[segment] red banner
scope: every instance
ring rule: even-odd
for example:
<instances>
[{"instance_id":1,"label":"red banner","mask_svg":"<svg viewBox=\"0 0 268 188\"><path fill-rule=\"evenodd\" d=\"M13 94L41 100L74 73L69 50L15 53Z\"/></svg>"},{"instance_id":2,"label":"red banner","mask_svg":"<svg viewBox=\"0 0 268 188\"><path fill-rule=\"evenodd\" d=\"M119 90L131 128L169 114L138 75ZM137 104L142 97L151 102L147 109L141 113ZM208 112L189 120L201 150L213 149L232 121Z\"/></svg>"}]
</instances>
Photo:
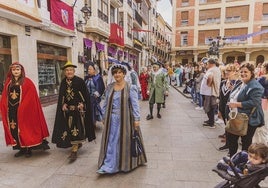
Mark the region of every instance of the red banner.
<instances>
[{"instance_id":1,"label":"red banner","mask_svg":"<svg viewBox=\"0 0 268 188\"><path fill-rule=\"evenodd\" d=\"M114 44L118 46L119 46L123 47L124 45L124 39L123 28L121 27L117 24L113 23L111 23L110 26L110 32L109 43Z\"/></svg>"},{"instance_id":2,"label":"red banner","mask_svg":"<svg viewBox=\"0 0 268 188\"><path fill-rule=\"evenodd\" d=\"M73 11L73 7L70 6L65 3L60 1L61 0L50 0L50 11L51 21L56 24L60 26L70 30L74 30L74 22Z\"/></svg>"}]
</instances>

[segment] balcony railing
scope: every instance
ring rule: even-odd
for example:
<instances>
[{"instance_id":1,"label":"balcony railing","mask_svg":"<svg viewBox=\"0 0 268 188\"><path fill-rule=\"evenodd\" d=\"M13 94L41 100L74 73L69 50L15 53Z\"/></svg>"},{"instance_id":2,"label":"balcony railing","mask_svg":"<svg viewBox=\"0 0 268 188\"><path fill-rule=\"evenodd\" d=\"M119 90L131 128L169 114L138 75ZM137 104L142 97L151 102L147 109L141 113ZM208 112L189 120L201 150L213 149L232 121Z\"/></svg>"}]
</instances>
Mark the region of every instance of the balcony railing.
<instances>
[{"instance_id":1,"label":"balcony railing","mask_svg":"<svg viewBox=\"0 0 268 188\"><path fill-rule=\"evenodd\" d=\"M108 16L104 14L101 10L98 10L98 18L99 18L105 22L108 23Z\"/></svg>"}]
</instances>

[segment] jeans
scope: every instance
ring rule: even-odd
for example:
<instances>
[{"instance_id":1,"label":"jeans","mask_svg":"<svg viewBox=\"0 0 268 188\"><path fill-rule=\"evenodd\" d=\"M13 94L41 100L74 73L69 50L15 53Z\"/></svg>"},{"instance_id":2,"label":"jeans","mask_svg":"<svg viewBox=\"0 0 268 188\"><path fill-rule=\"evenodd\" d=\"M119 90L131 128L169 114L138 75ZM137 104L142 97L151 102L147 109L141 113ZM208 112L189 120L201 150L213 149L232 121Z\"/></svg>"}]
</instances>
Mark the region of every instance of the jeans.
<instances>
[{"instance_id":1,"label":"jeans","mask_svg":"<svg viewBox=\"0 0 268 188\"><path fill-rule=\"evenodd\" d=\"M199 107L203 107L203 96L199 93L201 92L196 92L196 97L198 101Z\"/></svg>"}]
</instances>

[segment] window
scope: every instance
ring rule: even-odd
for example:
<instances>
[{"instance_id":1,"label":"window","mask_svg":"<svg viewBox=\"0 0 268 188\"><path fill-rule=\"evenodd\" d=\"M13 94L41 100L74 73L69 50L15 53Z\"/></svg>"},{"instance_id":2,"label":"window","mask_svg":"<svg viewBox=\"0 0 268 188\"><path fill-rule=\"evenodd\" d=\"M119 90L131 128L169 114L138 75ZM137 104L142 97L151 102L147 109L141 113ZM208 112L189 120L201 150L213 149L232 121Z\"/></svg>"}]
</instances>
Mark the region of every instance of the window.
<instances>
[{"instance_id":1,"label":"window","mask_svg":"<svg viewBox=\"0 0 268 188\"><path fill-rule=\"evenodd\" d=\"M181 25L183 26L188 25L188 11L185 11L181 12Z\"/></svg>"},{"instance_id":2,"label":"window","mask_svg":"<svg viewBox=\"0 0 268 188\"><path fill-rule=\"evenodd\" d=\"M188 44L188 32L182 32L181 35L181 46L189 45Z\"/></svg>"},{"instance_id":3,"label":"window","mask_svg":"<svg viewBox=\"0 0 268 188\"><path fill-rule=\"evenodd\" d=\"M98 3L98 17L105 22L108 23L108 0L99 0Z\"/></svg>"},{"instance_id":4,"label":"window","mask_svg":"<svg viewBox=\"0 0 268 188\"><path fill-rule=\"evenodd\" d=\"M6 76L8 69L9 71L9 66L10 66L12 61L11 54L11 40L9 36L0 35L0 83L4 83Z\"/></svg>"},{"instance_id":5,"label":"window","mask_svg":"<svg viewBox=\"0 0 268 188\"><path fill-rule=\"evenodd\" d=\"M128 26L127 31L128 37L132 39L132 24L133 26L132 21L132 17L129 15L128 14L127 23Z\"/></svg>"},{"instance_id":6,"label":"window","mask_svg":"<svg viewBox=\"0 0 268 188\"><path fill-rule=\"evenodd\" d=\"M111 6L110 7L110 23L116 23L115 18L115 8Z\"/></svg>"},{"instance_id":7,"label":"window","mask_svg":"<svg viewBox=\"0 0 268 188\"><path fill-rule=\"evenodd\" d=\"M59 90L59 86L61 81L63 77L63 74L61 68L66 62L67 60L67 49L53 46L45 44L38 43L37 46L38 76L39 90L39 94L41 98L50 96L58 94Z\"/></svg>"}]
</instances>

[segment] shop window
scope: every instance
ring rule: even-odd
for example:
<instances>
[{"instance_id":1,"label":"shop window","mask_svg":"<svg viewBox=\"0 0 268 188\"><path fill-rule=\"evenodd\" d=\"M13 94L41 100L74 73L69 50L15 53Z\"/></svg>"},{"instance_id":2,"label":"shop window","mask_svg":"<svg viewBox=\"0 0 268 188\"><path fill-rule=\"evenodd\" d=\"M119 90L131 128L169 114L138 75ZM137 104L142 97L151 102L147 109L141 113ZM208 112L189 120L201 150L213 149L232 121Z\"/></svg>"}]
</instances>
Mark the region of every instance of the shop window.
<instances>
[{"instance_id":1,"label":"shop window","mask_svg":"<svg viewBox=\"0 0 268 188\"><path fill-rule=\"evenodd\" d=\"M38 54L37 52L38 64L38 77L39 93L41 101L42 102L55 102L57 99L57 95L59 91L59 87L60 83L64 76L61 67L66 63L67 59L67 49L48 45L39 43L37 48Z\"/></svg>"},{"instance_id":2,"label":"shop window","mask_svg":"<svg viewBox=\"0 0 268 188\"><path fill-rule=\"evenodd\" d=\"M10 66L12 62L11 53L11 46L10 37L2 35L0 35L0 83L4 83L6 76L8 69L9 71L9 66Z\"/></svg>"}]
</instances>

